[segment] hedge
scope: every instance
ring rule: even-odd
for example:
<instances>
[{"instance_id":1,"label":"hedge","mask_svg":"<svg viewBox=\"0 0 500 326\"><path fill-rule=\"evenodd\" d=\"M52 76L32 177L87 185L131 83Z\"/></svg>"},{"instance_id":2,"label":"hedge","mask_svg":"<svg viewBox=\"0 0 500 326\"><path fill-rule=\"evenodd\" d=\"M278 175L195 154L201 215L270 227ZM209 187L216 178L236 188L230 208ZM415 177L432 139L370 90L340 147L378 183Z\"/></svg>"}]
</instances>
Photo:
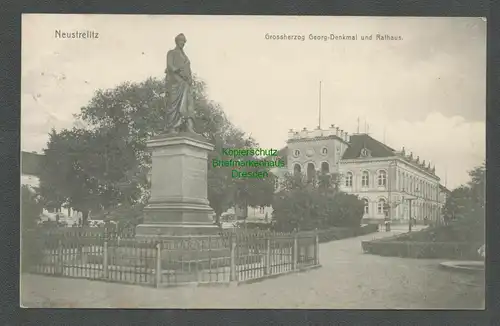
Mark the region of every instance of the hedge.
<instances>
[{"instance_id":1,"label":"hedge","mask_svg":"<svg viewBox=\"0 0 500 326\"><path fill-rule=\"evenodd\" d=\"M405 241L388 241L388 239L380 239L382 240L362 241L363 252L383 256L388 256L408 258L426 258L430 259L435 258L466 260L482 260L477 251L483 243L467 242L427 242Z\"/></svg>"},{"instance_id":2,"label":"hedge","mask_svg":"<svg viewBox=\"0 0 500 326\"><path fill-rule=\"evenodd\" d=\"M356 228L348 228L342 227L334 228L323 230L318 231L318 237L320 243L328 242L353 237L364 235L376 232L378 231L378 225L373 224L369 224Z\"/></svg>"}]
</instances>

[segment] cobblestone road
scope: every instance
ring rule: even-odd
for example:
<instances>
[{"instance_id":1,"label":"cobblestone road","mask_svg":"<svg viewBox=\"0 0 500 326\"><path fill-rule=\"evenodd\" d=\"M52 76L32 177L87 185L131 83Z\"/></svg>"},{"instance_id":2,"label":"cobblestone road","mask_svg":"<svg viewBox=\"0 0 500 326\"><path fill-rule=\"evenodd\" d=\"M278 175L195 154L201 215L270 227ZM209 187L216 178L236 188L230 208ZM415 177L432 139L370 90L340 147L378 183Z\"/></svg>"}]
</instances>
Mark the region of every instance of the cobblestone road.
<instances>
[{"instance_id":1,"label":"cobblestone road","mask_svg":"<svg viewBox=\"0 0 500 326\"><path fill-rule=\"evenodd\" d=\"M164 289L156 289L138 286L74 279L57 278L23 274L21 288L22 306L27 307L161 308L290 308L363 309L483 309L484 288L479 288L471 285L471 276L440 269L438 265L442 260L423 260L376 256L362 253L360 241L387 236L404 231L396 228L395 232L384 232L322 244L320 250L320 259L322 268L303 273L287 275L253 284L242 285L237 287L184 287Z\"/></svg>"}]
</instances>

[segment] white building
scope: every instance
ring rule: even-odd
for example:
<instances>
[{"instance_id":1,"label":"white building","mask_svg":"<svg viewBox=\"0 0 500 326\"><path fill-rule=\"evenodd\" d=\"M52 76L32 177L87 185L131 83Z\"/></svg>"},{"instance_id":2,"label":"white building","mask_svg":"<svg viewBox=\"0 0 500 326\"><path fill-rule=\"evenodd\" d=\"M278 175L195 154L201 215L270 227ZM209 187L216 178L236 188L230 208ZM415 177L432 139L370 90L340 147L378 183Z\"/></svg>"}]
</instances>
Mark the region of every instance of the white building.
<instances>
[{"instance_id":1,"label":"white building","mask_svg":"<svg viewBox=\"0 0 500 326\"><path fill-rule=\"evenodd\" d=\"M283 169L272 169L273 173L283 174L283 170L289 173L302 172L306 178L311 178L320 171L327 173L339 173L341 182L340 189L345 192L356 195L365 202L363 223L381 223L385 217L384 208L388 207L386 215L393 220L408 220L410 215L420 221L427 219L437 222L441 222L442 192L445 187L440 187L440 179L435 173L435 168L428 163L412 153L406 153L404 149L397 151L371 137L367 134L350 134L332 125L329 129L323 130L319 129L311 130L304 129L300 131L290 130L286 149L287 167Z\"/></svg>"}]
</instances>

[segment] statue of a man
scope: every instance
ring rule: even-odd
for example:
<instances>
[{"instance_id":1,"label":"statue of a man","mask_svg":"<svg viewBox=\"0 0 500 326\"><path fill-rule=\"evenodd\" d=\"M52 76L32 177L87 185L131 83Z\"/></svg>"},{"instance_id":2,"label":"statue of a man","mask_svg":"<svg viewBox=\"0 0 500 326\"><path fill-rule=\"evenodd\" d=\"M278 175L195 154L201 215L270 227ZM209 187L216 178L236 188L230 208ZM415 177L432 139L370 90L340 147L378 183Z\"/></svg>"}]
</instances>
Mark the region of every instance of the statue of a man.
<instances>
[{"instance_id":1,"label":"statue of a man","mask_svg":"<svg viewBox=\"0 0 500 326\"><path fill-rule=\"evenodd\" d=\"M186 42L186 38L183 34L179 34L175 38L176 47L167 53L167 66L165 70L168 96L166 106L166 132L178 132L185 128L189 132L196 133L194 129L194 119L195 115L193 94L192 81L193 83L190 65L190 61L183 49Z\"/></svg>"}]
</instances>

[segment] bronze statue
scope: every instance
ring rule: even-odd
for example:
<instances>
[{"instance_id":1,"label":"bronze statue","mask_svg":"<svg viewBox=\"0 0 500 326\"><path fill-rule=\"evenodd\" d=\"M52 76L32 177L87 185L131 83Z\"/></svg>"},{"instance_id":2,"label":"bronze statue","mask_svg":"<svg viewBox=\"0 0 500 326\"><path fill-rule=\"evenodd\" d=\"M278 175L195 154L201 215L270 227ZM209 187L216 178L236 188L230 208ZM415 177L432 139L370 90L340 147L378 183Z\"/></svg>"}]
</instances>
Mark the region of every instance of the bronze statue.
<instances>
[{"instance_id":1,"label":"bronze statue","mask_svg":"<svg viewBox=\"0 0 500 326\"><path fill-rule=\"evenodd\" d=\"M194 120L195 114L192 82L193 83L190 65L190 61L183 49L186 42L186 38L183 34L179 34L175 38L176 47L167 53L167 66L165 70L166 76L167 95L166 104L166 122L165 131L169 133L174 132L187 131L192 133L196 133L194 129Z\"/></svg>"}]
</instances>

